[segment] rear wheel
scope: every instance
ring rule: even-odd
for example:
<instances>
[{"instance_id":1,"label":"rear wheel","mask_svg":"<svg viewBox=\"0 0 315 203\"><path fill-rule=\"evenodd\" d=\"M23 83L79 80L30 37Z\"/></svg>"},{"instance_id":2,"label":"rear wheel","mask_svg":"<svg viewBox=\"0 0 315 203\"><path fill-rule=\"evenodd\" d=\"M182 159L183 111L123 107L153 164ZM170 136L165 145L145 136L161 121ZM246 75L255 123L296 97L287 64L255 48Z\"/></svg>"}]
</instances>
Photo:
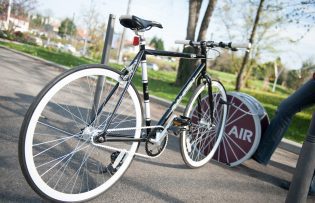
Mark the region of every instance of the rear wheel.
<instances>
[{"instance_id":1,"label":"rear wheel","mask_svg":"<svg viewBox=\"0 0 315 203\"><path fill-rule=\"evenodd\" d=\"M210 107L208 97L208 87L207 83L203 83L197 87L190 100L186 107L184 115L189 118L190 118L192 125L189 130L184 131L181 133L180 140L181 152L183 159L187 166L194 168L200 167L207 163L212 158L220 143L222 139L224 131L224 126L226 121L227 107L226 105L220 105L220 101L227 101L226 93L224 88L220 82L216 81L212 81L212 89L213 101L214 105L213 114L214 119L211 123L210 114Z\"/></svg>"},{"instance_id":2,"label":"rear wheel","mask_svg":"<svg viewBox=\"0 0 315 203\"><path fill-rule=\"evenodd\" d=\"M133 158L139 144L138 142L105 142L101 144L95 144L93 140L105 127L109 117L113 114L113 119L108 129L121 128L132 128L133 130L117 132L114 133L121 136L125 135L134 138L140 138L142 118L140 101L136 90L130 85L115 115L113 111L125 86L125 82L121 80L119 72L101 65L90 65L70 70L59 76L44 88L36 98L30 107L24 119L20 134L19 149L20 164L24 175L30 186L41 196L52 201L71 202L85 201L95 197L110 188L123 174L127 169ZM101 96L99 102L95 103L94 99L98 77L103 79L99 89ZM108 98L110 98L102 110L97 114L100 104ZM119 84L111 97L107 97L117 84Z\"/></svg>"}]
</instances>

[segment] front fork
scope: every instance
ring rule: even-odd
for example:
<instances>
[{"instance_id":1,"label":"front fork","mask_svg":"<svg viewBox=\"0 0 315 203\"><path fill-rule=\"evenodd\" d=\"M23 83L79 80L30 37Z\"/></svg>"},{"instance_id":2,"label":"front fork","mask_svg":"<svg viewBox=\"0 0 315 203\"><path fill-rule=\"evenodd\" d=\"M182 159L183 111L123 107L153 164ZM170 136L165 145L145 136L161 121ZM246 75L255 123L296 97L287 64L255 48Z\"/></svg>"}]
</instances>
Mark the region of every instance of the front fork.
<instances>
[{"instance_id":1,"label":"front fork","mask_svg":"<svg viewBox=\"0 0 315 203\"><path fill-rule=\"evenodd\" d=\"M200 61L204 64L205 64L203 71L201 72L201 76L197 81L197 83L198 87L201 83L201 79L205 79L208 86L208 100L210 107L209 118L210 116L210 123L213 124L214 120L213 116L214 106L212 90L212 81L210 76L206 73L207 65L207 58L206 60L207 55L207 51L206 42L204 41L202 42L201 43L201 54L206 57ZM199 94L198 99L198 112L200 112L199 115L199 119L201 119L200 115L202 111L201 110L201 97Z\"/></svg>"},{"instance_id":2,"label":"front fork","mask_svg":"<svg viewBox=\"0 0 315 203\"><path fill-rule=\"evenodd\" d=\"M210 123L213 124L214 120L213 116L214 106L213 98L212 89L212 82L211 78L207 75L205 75L205 78L208 85L208 99L210 106Z\"/></svg>"},{"instance_id":3,"label":"front fork","mask_svg":"<svg viewBox=\"0 0 315 203\"><path fill-rule=\"evenodd\" d=\"M197 86L199 86L201 84L201 80L204 79L208 86L208 100L210 108L209 115L211 125L212 124L214 120L213 115L214 110L214 106L212 90L212 81L209 75L205 74L200 78L199 78L197 82ZM199 120L201 120L202 108L202 99L200 94L197 99L197 104L198 114Z\"/></svg>"}]
</instances>

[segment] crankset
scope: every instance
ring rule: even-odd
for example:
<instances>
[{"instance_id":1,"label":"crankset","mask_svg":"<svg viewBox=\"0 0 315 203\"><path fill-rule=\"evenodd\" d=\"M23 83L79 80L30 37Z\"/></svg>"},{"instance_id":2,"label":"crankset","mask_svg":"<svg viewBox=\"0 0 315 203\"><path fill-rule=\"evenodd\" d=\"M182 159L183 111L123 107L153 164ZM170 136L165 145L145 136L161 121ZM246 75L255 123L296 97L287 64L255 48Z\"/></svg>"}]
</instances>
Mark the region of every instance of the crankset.
<instances>
[{"instance_id":1,"label":"crankset","mask_svg":"<svg viewBox=\"0 0 315 203\"><path fill-rule=\"evenodd\" d=\"M178 117L175 115L168 123L163 130L157 130L155 134L155 138L151 138L149 137L145 143L145 149L147 154L151 157L157 157L165 150L168 140L168 130L173 131L174 134L178 134L177 132L185 130L187 130L191 125L190 119L188 117L182 116Z\"/></svg>"},{"instance_id":2,"label":"crankset","mask_svg":"<svg viewBox=\"0 0 315 203\"><path fill-rule=\"evenodd\" d=\"M145 150L148 156L153 157L157 157L163 152L166 147L168 140L168 135L166 135L161 141L157 142L153 142L151 138L147 139L147 141L145 143ZM161 131L157 132L156 131L156 136L158 136L160 132L161 133L163 132Z\"/></svg>"}]
</instances>

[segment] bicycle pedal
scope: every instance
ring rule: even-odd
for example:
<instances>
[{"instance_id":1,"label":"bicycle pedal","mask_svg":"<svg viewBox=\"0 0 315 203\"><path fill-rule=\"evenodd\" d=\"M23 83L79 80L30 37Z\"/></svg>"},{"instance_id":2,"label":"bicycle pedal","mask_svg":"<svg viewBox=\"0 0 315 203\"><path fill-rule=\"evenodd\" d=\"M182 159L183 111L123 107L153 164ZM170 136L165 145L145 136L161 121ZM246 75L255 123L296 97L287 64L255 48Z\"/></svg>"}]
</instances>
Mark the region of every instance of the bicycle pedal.
<instances>
[{"instance_id":1,"label":"bicycle pedal","mask_svg":"<svg viewBox=\"0 0 315 203\"><path fill-rule=\"evenodd\" d=\"M179 127L191 126L191 123L190 118L183 116L179 116L181 117L175 117L173 120L173 126L178 127Z\"/></svg>"},{"instance_id":2,"label":"bicycle pedal","mask_svg":"<svg viewBox=\"0 0 315 203\"><path fill-rule=\"evenodd\" d=\"M114 169L119 168L123 163L125 157L126 151L117 151L112 153L110 159L111 157L111 164Z\"/></svg>"},{"instance_id":3,"label":"bicycle pedal","mask_svg":"<svg viewBox=\"0 0 315 203\"><path fill-rule=\"evenodd\" d=\"M168 130L168 132L172 133L173 135L178 136L181 132L189 130L189 126L171 126Z\"/></svg>"}]
</instances>

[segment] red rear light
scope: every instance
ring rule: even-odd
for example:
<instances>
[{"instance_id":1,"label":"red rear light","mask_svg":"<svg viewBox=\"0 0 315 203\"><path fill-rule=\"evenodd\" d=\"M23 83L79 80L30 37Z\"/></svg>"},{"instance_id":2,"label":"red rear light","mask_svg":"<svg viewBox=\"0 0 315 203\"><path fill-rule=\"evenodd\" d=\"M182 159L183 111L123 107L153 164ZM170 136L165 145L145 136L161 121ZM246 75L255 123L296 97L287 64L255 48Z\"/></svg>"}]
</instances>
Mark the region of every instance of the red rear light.
<instances>
[{"instance_id":1,"label":"red rear light","mask_svg":"<svg viewBox=\"0 0 315 203\"><path fill-rule=\"evenodd\" d=\"M133 45L135 46L139 45L140 41L138 36L134 36L133 41Z\"/></svg>"}]
</instances>

